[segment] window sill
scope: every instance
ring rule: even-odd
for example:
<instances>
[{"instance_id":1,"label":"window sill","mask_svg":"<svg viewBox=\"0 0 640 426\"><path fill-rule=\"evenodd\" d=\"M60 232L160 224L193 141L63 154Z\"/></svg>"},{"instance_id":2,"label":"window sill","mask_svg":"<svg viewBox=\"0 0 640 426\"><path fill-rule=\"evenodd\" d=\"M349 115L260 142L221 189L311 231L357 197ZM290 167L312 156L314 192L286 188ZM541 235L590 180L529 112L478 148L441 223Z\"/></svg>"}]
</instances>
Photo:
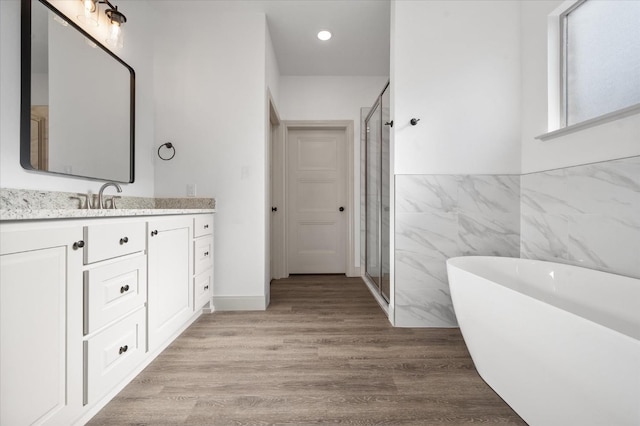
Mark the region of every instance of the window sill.
<instances>
[{"instance_id":1,"label":"window sill","mask_svg":"<svg viewBox=\"0 0 640 426\"><path fill-rule=\"evenodd\" d=\"M614 121L618 119L640 113L640 103L632 106L625 108L600 116L578 123L555 130L535 137L536 140L546 141L568 134L572 133L608 122Z\"/></svg>"}]
</instances>

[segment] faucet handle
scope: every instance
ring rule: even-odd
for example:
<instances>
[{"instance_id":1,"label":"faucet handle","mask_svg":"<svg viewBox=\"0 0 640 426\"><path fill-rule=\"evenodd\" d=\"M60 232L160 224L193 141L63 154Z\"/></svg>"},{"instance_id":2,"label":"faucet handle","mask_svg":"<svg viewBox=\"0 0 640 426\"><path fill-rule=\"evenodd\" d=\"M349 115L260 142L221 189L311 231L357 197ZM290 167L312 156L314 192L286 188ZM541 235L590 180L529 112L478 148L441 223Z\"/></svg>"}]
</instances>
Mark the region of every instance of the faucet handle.
<instances>
[{"instance_id":1,"label":"faucet handle","mask_svg":"<svg viewBox=\"0 0 640 426\"><path fill-rule=\"evenodd\" d=\"M94 193L93 195L91 191L88 191L86 195L86 203L85 208L89 210L95 208L96 204L94 200Z\"/></svg>"},{"instance_id":2,"label":"faucet handle","mask_svg":"<svg viewBox=\"0 0 640 426\"><path fill-rule=\"evenodd\" d=\"M119 207L116 204L116 200L119 199L121 199L121 196L112 196L110 200L111 200L111 207L112 209L116 209Z\"/></svg>"},{"instance_id":3,"label":"faucet handle","mask_svg":"<svg viewBox=\"0 0 640 426\"><path fill-rule=\"evenodd\" d=\"M116 204L116 199L120 199L122 197L118 196L114 196L107 198L104 200L104 204L106 209L117 209L118 207Z\"/></svg>"},{"instance_id":4,"label":"faucet handle","mask_svg":"<svg viewBox=\"0 0 640 426\"><path fill-rule=\"evenodd\" d=\"M79 208L82 209L92 209L93 207L92 206L93 196L90 191L86 194L80 193L75 194L78 196L73 196L68 198L73 199L77 199L79 202Z\"/></svg>"}]
</instances>

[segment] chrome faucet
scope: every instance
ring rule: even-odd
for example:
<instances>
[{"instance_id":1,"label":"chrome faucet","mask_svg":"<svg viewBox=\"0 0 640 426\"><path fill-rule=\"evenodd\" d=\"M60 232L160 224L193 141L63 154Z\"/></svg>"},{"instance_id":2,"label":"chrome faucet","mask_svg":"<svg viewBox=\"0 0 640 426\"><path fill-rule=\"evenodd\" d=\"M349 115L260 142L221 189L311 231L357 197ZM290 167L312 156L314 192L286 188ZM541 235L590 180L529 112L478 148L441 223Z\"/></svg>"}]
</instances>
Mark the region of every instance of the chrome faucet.
<instances>
[{"instance_id":1,"label":"chrome faucet","mask_svg":"<svg viewBox=\"0 0 640 426\"><path fill-rule=\"evenodd\" d=\"M98 205L100 209L104 209L105 207L104 205L103 192L106 188L110 186L114 186L117 190L118 194L122 192L122 189L118 183L114 182L108 182L101 186L101 187L99 191L98 198Z\"/></svg>"}]
</instances>

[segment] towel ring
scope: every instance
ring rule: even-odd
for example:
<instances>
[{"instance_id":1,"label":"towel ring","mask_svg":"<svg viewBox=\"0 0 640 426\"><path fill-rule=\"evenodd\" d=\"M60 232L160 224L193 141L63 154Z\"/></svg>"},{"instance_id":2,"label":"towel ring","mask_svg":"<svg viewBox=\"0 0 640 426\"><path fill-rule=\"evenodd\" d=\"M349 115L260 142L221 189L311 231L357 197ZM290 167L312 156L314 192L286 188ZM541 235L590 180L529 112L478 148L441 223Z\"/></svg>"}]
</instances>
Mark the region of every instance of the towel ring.
<instances>
[{"instance_id":1,"label":"towel ring","mask_svg":"<svg viewBox=\"0 0 640 426\"><path fill-rule=\"evenodd\" d=\"M170 160L175 157L176 152L175 148L171 142L167 142L163 144L158 148L158 155L162 160L166 161ZM167 158L163 157L160 153L160 150L163 148L161 147L165 147L168 149L174 150L173 151L171 156Z\"/></svg>"}]
</instances>

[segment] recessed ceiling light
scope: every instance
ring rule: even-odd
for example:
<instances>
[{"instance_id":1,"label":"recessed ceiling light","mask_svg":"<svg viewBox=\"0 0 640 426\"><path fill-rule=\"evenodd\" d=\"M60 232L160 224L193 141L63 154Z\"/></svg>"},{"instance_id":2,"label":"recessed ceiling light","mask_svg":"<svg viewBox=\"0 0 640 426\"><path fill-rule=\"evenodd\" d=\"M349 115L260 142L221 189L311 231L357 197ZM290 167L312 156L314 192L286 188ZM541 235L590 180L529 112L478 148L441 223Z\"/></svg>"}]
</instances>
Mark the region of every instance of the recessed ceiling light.
<instances>
[{"instance_id":1,"label":"recessed ceiling light","mask_svg":"<svg viewBox=\"0 0 640 426\"><path fill-rule=\"evenodd\" d=\"M329 40L332 36L331 32L330 32L326 30L321 30L317 35L318 39L325 41Z\"/></svg>"}]
</instances>

